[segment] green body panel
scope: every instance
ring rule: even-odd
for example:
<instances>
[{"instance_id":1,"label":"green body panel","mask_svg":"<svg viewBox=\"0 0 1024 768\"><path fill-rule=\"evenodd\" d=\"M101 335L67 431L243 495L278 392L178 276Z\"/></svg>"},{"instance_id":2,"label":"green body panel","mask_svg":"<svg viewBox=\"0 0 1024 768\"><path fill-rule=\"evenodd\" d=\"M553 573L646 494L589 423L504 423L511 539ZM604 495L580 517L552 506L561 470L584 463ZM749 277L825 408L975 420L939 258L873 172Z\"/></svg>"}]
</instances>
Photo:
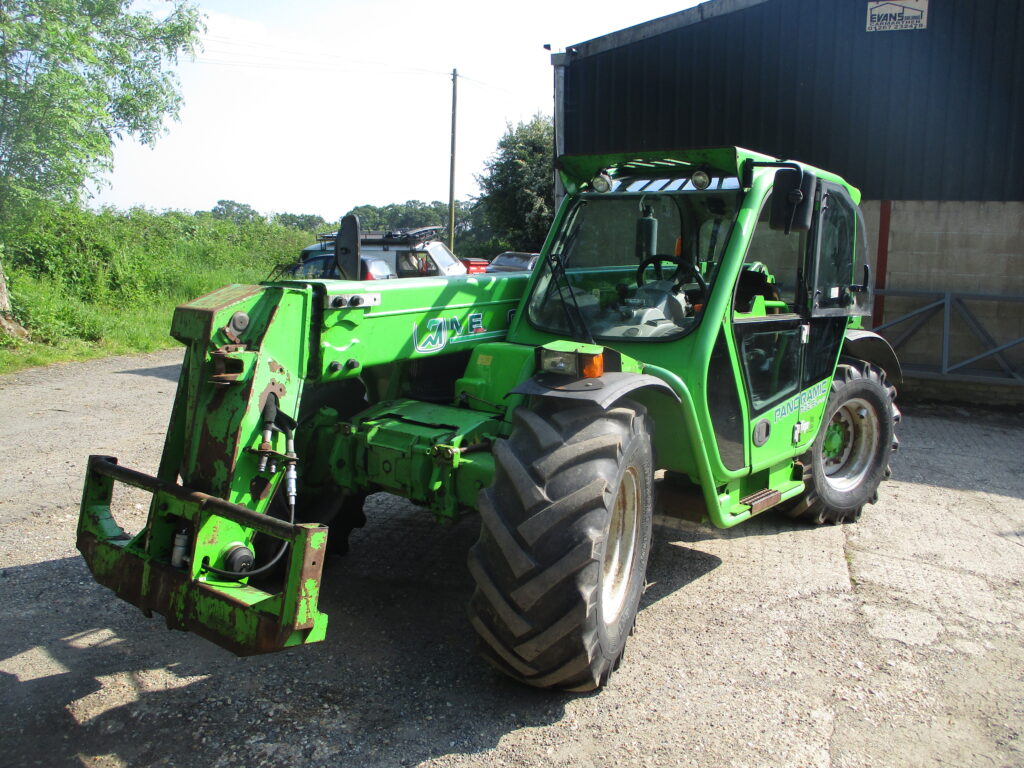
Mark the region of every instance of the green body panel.
<instances>
[{"instance_id":1,"label":"green body panel","mask_svg":"<svg viewBox=\"0 0 1024 768\"><path fill-rule=\"evenodd\" d=\"M476 410L499 414L505 417L526 400L523 395L510 394L512 389L533 374L535 367L535 348L528 346L498 342L481 345L475 349L464 376L456 381L456 401L469 404Z\"/></svg>"},{"instance_id":2,"label":"green body panel","mask_svg":"<svg viewBox=\"0 0 1024 768\"><path fill-rule=\"evenodd\" d=\"M429 507L439 519L455 519L460 509L475 507L478 492L491 483L494 463L488 447L499 436L498 420L491 414L455 407L401 400L382 403L362 412L352 425L342 425L332 443L329 465L334 468L332 478L337 486L358 491L383 490L403 496Z\"/></svg>"},{"instance_id":3,"label":"green body panel","mask_svg":"<svg viewBox=\"0 0 1024 768\"><path fill-rule=\"evenodd\" d=\"M98 581L145 610L163 613L169 626L195 631L239 653L260 652L323 639L328 619L316 609L328 531L324 526L281 522L283 469L292 459L284 432L264 433L264 411L272 397L284 422L295 426L300 519L328 519L346 497L383 490L411 499L445 522L476 506L479 492L491 484L494 473L493 443L511 434L512 412L535 397L513 392L536 376L541 346L564 353L602 353L618 373L653 375L665 388L637 375L642 385L622 395L643 404L651 415L656 467L693 484L711 524L728 528L756 514L744 500L766 489L777 492L776 503L803 492L802 472L793 459L806 452L820 430L838 350L825 378L756 414L746 391L735 328L785 310L787 305L758 296L742 315L734 308L733 289L744 269L761 206L773 186L774 168L754 168L752 186L744 191L719 266L713 289L694 328L684 335L664 340L625 339L596 345L541 330L529 322L527 302L577 195L587 195L587 181L602 169L628 160L639 166L665 160L665 152L560 158L561 176L570 195L560 206L535 272L358 282L320 280L229 286L176 309L171 334L187 347L158 475L150 478L94 456L86 479L79 525L79 547ZM271 592L213 573L207 566L224 569L233 546L253 548L260 563L276 550L281 540L292 543L279 590ZM153 491L147 527L135 537L125 536L111 515L110 500L115 480ZM746 161L768 162L773 159L738 147L671 154L670 163L737 177ZM711 402L724 386L736 389L736 442L727 450ZM633 270L612 268L608 286L592 290L603 302ZM855 203L860 193L832 174L805 166L819 177L843 185ZM771 431L756 445L752 436L766 421ZM174 548L186 531L186 554ZM712 374L715 354L720 366L717 379Z\"/></svg>"},{"instance_id":4,"label":"green body panel","mask_svg":"<svg viewBox=\"0 0 1024 768\"><path fill-rule=\"evenodd\" d=\"M357 377L364 368L468 350L481 343L504 338L512 315L522 296L529 275L525 274L479 275L450 278L417 278L353 283L333 281L319 284L324 291L322 322L319 341L317 374L324 382ZM337 297L366 297L366 302L353 305L350 299L342 309L331 307Z\"/></svg>"}]
</instances>

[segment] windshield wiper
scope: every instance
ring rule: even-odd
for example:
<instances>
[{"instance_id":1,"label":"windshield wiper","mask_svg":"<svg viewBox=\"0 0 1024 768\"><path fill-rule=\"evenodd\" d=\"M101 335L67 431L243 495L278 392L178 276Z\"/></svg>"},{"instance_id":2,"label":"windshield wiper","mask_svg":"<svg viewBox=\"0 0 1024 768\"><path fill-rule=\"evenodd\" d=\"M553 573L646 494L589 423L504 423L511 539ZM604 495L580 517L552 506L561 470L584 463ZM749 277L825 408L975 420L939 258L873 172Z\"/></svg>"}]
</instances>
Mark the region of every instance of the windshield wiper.
<instances>
[{"instance_id":1,"label":"windshield wiper","mask_svg":"<svg viewBox=\"0 0 1024 768\"><path fill-rule=\"evenodd\" d=\"M561 254L553 252L547 256L547 264L552 273L552 283L554 288L558 293L559 302L562 307L569 325L570 333L575 337L581 337L592 345L596 343L580 307L576 299L574 290L568 279ZM568 294L574 311L571 311L563 293L563 285ZM552 290L549 286L548 293Z\"/></svg>"}]
</instances>

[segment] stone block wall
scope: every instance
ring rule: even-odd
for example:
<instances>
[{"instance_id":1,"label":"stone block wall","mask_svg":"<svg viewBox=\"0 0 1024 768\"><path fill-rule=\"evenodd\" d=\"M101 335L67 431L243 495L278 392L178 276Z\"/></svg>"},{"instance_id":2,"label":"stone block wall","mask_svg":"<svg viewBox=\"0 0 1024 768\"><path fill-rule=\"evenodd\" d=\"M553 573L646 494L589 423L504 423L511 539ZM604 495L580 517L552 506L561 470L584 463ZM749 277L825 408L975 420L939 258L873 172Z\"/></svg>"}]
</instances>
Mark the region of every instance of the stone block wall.
<instances>
[{"instance_id":1,"label":"stone block wall","mask_svg":"<svg viewBox=\"0 0 1024 768\"><path fill-rule=\"evenodd\" d=\"M944 292L948 291L987 294L995 296L1024 295L1024 202L892 201L886 288ZM965 304L998 345L1024 336L1024 302L965 300ZM941 309L897 352L906 365L941 365L943 324ZM1007 392L992 392L992 385L920 381L921 393L964 400L989 400L1024 403L1024 386L1006 387ZM970 329L967 322L955 309L951 318L950 357L953 364L981 353L985 348ZM884 298L883 323L891 321L935 299L888 296ZM873 257L877 264L880 201L867 201L862 204ZM1003 353L1013 367L1024 367L1024 343ZM895 341L912 320L882 332ZM979 369L1000 370L996 361L990 358L971 366Z\"/></svg>"}]
</instances>

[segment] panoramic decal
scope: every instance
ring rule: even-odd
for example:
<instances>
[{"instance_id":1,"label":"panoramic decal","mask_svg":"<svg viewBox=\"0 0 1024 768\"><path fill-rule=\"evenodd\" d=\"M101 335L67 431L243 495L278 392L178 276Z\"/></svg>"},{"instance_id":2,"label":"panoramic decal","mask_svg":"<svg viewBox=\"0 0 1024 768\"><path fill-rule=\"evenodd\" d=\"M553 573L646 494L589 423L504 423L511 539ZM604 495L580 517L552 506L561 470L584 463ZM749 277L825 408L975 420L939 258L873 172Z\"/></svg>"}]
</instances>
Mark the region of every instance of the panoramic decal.
<instances>
[{"instance_id":1,"label":"panoramic decal","mask_svg":"<svg viewBox=\"0 0 1024 768\"><path fill-rule=\"evenodd\" d=\"M794 396L776 407L773 412L773 422L778 422L795 413L811 410L817 407L827 398L829 390L829 381L825 380Z\"/></svg>"}]
</instances>

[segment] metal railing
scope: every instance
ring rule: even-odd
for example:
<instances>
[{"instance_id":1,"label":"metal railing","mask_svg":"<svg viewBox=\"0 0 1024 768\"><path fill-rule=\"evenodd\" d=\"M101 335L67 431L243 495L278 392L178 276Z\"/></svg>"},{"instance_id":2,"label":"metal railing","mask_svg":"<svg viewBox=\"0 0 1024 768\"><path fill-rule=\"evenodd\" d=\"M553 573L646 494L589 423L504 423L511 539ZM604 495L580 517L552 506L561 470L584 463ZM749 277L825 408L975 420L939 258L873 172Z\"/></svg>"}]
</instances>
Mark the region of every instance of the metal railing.
<instances>
[{"instance_id":1,"label":"metal railing","mask_svg":"<svg viewBox=\"0 0 1024 768\"><path fill-rule=\"evenodd\" d=\"M924 305L877 326L873 330L882 333L898 351L920 332L938 313L942 313L941 360L937 365L904 365L904 374L909 377L980 383L993 383L1024 386L1024 364L1016 365L1006 354L1011 348L1024 343L1024 336L1003 342L998 342L985 325L964 302L971 301L992 302L1024 305L1024 295L1013 295L885 288L874 291L876 296L923 299ZM984 351L954 362L951 348L951 337L955 324L960 322L970 331ZM980 361L995 362L994 366L978 368Z\"/></svg>"}]
</instances>

